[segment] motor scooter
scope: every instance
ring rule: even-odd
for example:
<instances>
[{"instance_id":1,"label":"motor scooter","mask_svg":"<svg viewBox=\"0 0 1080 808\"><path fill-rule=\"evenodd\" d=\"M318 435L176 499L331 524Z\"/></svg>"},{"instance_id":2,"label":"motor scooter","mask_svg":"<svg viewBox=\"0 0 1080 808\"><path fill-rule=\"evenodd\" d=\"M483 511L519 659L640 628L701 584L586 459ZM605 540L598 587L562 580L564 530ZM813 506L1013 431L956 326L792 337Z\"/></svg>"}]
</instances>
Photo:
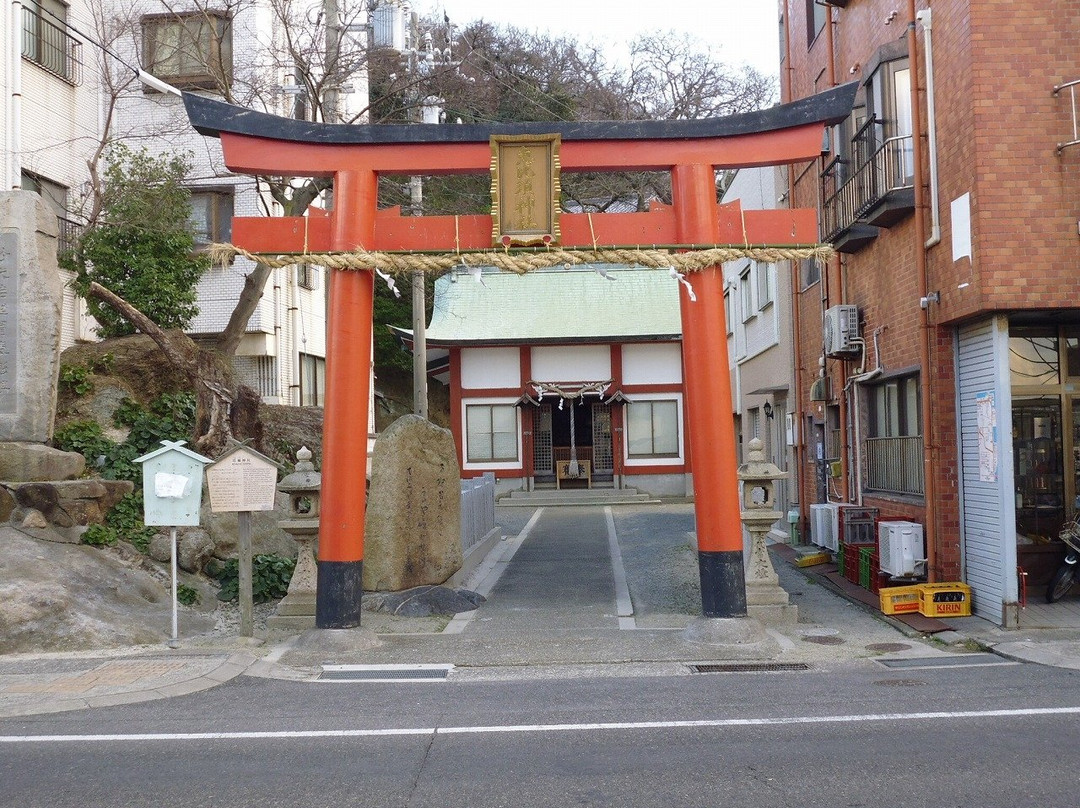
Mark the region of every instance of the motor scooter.
<instances>
[{"instance_id":1,"label":"motor scooter","mask_svg":"<svg viewBox=\"0 0 1080 808\"><path fill-rule=\"evenodd\" d=\"M1065 543L1067 548L1065 557L1061 566L1055 573L1048 584L1046 592L1046 603L1053 603L1059 600L1069 592L1078 576L1080 564L1080 510L1071 520L1063 525L1058 537Z\"/></svg>"}]
</instances>

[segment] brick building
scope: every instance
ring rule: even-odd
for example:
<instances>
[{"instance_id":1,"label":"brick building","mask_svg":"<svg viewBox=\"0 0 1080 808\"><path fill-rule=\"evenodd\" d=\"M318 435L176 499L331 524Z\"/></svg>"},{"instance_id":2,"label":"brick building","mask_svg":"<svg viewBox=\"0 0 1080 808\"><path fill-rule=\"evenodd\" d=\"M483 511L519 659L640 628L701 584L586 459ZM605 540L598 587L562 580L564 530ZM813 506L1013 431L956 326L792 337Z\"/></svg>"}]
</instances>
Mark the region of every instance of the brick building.
<instances>
[{"instance_id":1,"label":"brick building","mask_svg":"<svg viewBox=\"0 0 1080 808\"><path fill-rule=\"evenodd\" d=\"M1079 147L1069 82L1080 78L1075 46L1080 27L1078 3L1023 4L966 0L912 0L780 0L782 100L792 100L852 80L860 87L852 119L834 129L822 160L792 168L788 177L793 207L820 206L821 237L839 250L827 265L802 264L793 271L797 357L792 401L802 430L796 466L802 525L811 528L827 502L858 504L922 526L929 578L971 584L976 613L1004 625L1057 624L1068 603L1033 608L1063 553L1056 537L1080 490L1080 332ZM1025 582L1031 590L1031 606L1020 615Z\"/></svg>"}]
</instances>

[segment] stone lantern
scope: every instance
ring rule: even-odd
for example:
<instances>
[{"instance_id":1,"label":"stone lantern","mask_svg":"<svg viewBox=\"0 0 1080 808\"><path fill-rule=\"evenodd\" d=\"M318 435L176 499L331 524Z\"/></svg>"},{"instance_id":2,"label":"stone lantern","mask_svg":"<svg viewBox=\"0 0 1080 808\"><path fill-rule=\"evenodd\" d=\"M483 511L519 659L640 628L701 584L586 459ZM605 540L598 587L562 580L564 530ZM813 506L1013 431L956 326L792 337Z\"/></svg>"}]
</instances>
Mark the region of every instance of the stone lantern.
<instances>
[{"instance_id":1,"label":"stone lantern","mask_svg":"<svg viewBox=\"0 0 1080 808\"><path fill-rule=\"evenodd\" d=\"M748 615L767 623L797 623L797 607L789 603L789 596L781 587L767 549L766 536L772 526L782 515L776 508L776 482L785 478L786 474L765 458L762 441L754 437L748 444L748 462L738 468L738 477L742 484L742 499L741 520L750 534L751 543L746 572L746 591Z\"/></svg>"},{"instance_id":2,"label":"stone lantern","mask_svg":"<svg viewBox=\"0 0 1080 808\"><path fill-rule=\"evenodd\" d=\"M298 452L295 470L278 483L277 489L288 496L288 516L278 522L279 527L298 542L297 560L286 597L282 599L274 615L267 622L273 628L307 629L315 627L317 576L316 552L320 518L321 474L314 470L311 451L303 446Z\"/></svg>"}]
</instances>

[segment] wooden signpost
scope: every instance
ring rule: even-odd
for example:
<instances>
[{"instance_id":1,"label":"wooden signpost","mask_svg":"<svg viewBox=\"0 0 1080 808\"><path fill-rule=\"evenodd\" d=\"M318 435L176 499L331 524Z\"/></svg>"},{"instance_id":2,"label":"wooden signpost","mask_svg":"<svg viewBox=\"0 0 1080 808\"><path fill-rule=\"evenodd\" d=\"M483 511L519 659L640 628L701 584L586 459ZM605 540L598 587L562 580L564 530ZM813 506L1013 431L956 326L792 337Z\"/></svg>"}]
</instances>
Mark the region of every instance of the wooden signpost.
<instances>
[{"instance_id":1,"label":"wooden signpost","mask_svg":"<svg viewBox=\"0 0 1080 808\"><path fill-rule=\"evenodd\" d=\"M236 512L238 516L239 595L241 618L240 634L244 637L253 637L252 547L251 534L251 512L273 510L275 505L276 487L279 466L271 459L240 443L235 443L206 470L211 509L215 513Z\"/></svg>"}]
</instances>

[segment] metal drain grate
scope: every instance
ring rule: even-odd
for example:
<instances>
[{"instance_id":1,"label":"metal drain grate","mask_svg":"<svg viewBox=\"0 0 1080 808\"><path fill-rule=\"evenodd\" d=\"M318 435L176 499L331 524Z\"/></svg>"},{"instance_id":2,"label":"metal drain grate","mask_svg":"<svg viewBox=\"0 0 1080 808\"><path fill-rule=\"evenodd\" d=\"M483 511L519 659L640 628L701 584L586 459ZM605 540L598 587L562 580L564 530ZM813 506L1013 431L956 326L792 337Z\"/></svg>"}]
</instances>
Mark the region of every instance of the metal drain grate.
<instances>
[{"instance_id":1,"label":"metal drain grate","mask_svg":"<svg viewBox=\"0 0 1080 808\"><path fill-rule=\"evenodd\" d=\"M757 672L784 672L807 671L812 669L807 663L720 663L716 664L696 664L688 666L693 673L734 673Z\"/></svg>"},{"instance_id":2,"label":"metal drain grate","mask_svg":"<svg viewBox=\"0 0 1080 808\"><path fill-rule=\"evenodd\" d=\"M421 665L323 665L318 681L338 682L422 682L445 681L454 666L450 664L425 664Z\"/></svg>"},{"instance_id":3,"label":"metal drain grate","mask_svg":"<svg viewBox=\"0 0 1080 808\"><path fill-rule=\"evenodd\" d=\"M880 664L888 668L901 669L936 668L974 666L1007 665L1020 664L989 653L975 653L970 654L921 658L885 659L875 660Z\"/></svg>"}]
</instances>

